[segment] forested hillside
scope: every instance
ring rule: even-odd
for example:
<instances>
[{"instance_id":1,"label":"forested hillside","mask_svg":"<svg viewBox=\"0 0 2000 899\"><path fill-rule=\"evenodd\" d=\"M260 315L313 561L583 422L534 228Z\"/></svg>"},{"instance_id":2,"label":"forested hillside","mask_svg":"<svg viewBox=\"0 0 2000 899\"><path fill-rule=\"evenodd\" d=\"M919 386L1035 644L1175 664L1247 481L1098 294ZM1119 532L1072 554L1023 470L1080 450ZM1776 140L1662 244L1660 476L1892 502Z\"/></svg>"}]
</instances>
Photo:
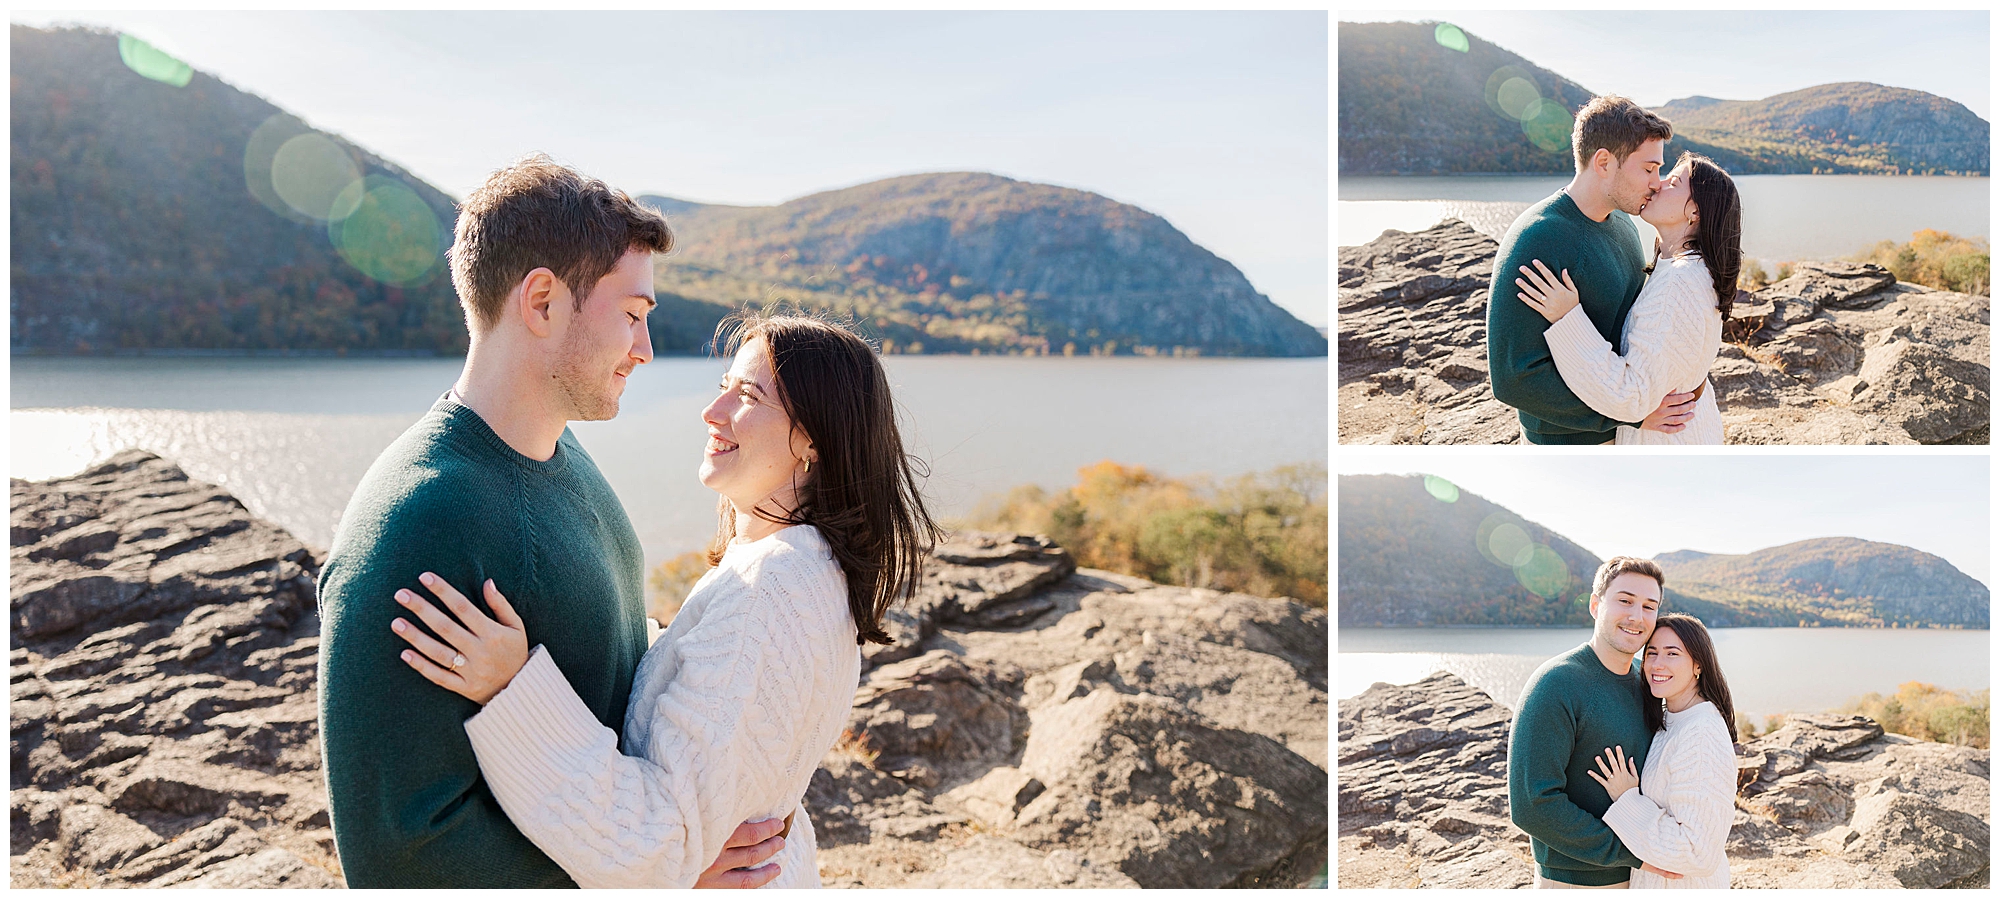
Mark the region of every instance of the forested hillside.
<instances>
[{"instance_id":1,"label":"forested hillside","mask_svg":"<svg viewBox=\"0 0 2000 899\"><path fill-rule=\"evenodd\" d=\"M1339 23L1339 157L1342 174L1563 173L1574 171L1568 137L1575 113L1596 93L1620 93L1620 85L1581 86L1516 54L1444 22ZM1671 101L1655 110L1674 125L1675 137L1666 148L1669 161L1685 149L1709 155L1734 174L1837 173L1906 174L1988 174L1991 126L1958 102L1925 92L1861 82L1815 85L1759 100L1725 100L1700 96Z\"/></svg>"},{"instance_id":2,"label":"forested hillside","mask_svg":"<svg viewBox=\"0 0 2000 899\"><path fill-rule=\"evenodd\" d=\"M1338 485L1338 606L1341 626L1586 626L1590 580L1602 560L1562 536L1441 479L1428 476L1341 476ZM1663 610L1694 614L1712 626L1859 626L1988 627L1989 590L1942 559L1907 547L1848 538L1825 538L1730 556L1681 551L1655 556L1667 575Z\"/></svg>"}]
</instances>

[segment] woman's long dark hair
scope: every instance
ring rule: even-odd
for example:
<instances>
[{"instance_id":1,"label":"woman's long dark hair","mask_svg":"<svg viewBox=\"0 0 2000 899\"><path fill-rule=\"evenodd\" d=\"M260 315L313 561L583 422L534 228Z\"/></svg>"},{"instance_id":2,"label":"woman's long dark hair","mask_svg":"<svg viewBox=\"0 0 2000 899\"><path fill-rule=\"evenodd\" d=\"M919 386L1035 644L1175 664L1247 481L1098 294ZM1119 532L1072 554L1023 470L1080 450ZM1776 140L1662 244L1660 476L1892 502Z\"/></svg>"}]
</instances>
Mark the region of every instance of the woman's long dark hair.
<instances>
[{"instance_id":1,"label":"woman's long dark hair","mask_svg":"<svg viewBox=\"0 0 2000 899\"><path fill-rule=\"evenodd\" d=\"M744 310L726 317L717 328L715 345L731 356L748 340L763 339L769 356L780 401L793 423L802 429L816 451L793 509L752 508L751 513L780 525L812 525L825 537L845 575L858 642L893 643L880 623L889 606L915 590L925 558L942 536L917 489L917 470L923 464L904 452L885 371L871 346L847 326L831 319L797 313L769 314ZM718 531L707 553L710 566L717 565L735 534L734 507L726 498L721 501Z\"/></svg>"},{"instance_id":2,"label":"woman's long dark hair","mask_svg":"<svg viewBox=\"0 0 2000 899\"><path fill-rule=\"evenodd\" d=\"M1738 283L1742 257L1741 244L1741 203L1737 189L1728 173L1707 157L1684 150L1675 166L1690 165L1690 197L1696 208L1698 220L1690 237L1694 247L1700 254L1710 274L1718 300L1718 307L1725 321L1729 318Z\"/></svg>"},{"instance_id":3,"label":"woman's long dark hair","mask_svg":"<svg viewBox=\"0 0 2000 899\"><path fill-rule=\"evenodd\" d=\"M1697 617L1676 613L1659 615L1655 627L1670 629L1678 636L1699 673L1696 683L1697 695L1713 704L1721 716L1733 743L1737 738L1735 712L1729 689L1718 662L1712 641L1704 624ZM1650 730L1659 731L1665 728L1664 701L1650 698L1644 705L1645 719Z\"/></svg>"}]
</instances>

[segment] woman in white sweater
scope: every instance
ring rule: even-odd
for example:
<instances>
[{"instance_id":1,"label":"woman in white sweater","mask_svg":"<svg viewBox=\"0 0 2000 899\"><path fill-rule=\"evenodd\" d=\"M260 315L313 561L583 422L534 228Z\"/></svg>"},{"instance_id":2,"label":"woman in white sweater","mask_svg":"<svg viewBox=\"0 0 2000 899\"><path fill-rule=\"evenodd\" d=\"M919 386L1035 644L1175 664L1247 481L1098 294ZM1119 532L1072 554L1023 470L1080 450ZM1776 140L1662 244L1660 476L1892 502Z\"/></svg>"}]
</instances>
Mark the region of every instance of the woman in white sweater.
<instances>
[{"instance_id":1,"label":"woman in white sweater","mask_svg":"<svg viewBox=\"0 0 2000 899\"><path fill-rule=\"evenodd\" d=\"M1597 758L1597 771L1589 772L1615 801L1602 818L1631 852L1649 865L1679 876L1670 878L1646 869L1633 871L1630 888L1729 888L1730 879L1725 847L1733 820L1736 773L1732 700L1708 633L1698 618L1680 614L1662 614L1644 653L1643 672L1656 702L1649 703L1645 714L1655 733L1642 773L1617 746Z\"/></svg>"},{"instance_id":2,"label":"woman in white sweater","mask_svg":"<svg viewBox=\"0 0 2000 899\"><path fill-rule=\"evenodd\" d=\"M843 728L858 684L862 641L890 642L880 622L889 604L914 588L924 556L940 535L924 507L896 427L892 400L880 361L864 341L843 327L811 317L743 315L732 320L734 362L703 416L709 434L698 476L721 496L719 529L708 555L711 566L637 668L621 740L590 714L542 647L530 651L519 620L491 580L484 585L490 618L448 585L426 574L425 581L464 626L409 591L397 598L443 638L443 644L407 626L397 631L415 647L403 659L434 682L485 706L464 724L487 784L518 828L584 887L692 887L740 822L788 819L771 887L819 887L814 831L802 803L810 777Z\"/></svg>"},{"instance_id":3,"label":"woman in white sweater","mask_svg":"<svg viewBox=\"0 0 2000 899\"><path fill-rule=\"evenodd\" d=\"M1735 295L1741 258L1740 199L1730 176L1706 157L1684 152L1675 169L1643 209L1640 216L1659 231L1660 241L1651 275L1631 307L1622 332L1623 353L1606 341L1585 315L1566 270L1559 278L1537 260L1516 279L1520 298L1552 323L1545 333L1556 367L1571 390L1594 411L1619 422L1641 422L1671 394L1695 393L1692 417L1673 433L1622 425L1615 434L1616 444L1722 444L1724 433L1718 405L1707 376L1721 345L1722 329Z\"/></svg>"}]
</instances>

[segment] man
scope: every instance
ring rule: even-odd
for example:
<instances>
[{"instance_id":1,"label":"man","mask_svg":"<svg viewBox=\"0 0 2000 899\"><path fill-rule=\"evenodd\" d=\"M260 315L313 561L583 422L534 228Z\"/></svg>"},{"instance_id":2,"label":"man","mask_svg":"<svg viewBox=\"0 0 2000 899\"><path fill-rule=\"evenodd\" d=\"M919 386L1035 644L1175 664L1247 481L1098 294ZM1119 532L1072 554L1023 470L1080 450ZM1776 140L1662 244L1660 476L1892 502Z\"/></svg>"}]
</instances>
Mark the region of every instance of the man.
<instances>
[{"instance_id":1,"label":"man","mask_svg":"<svg viewBox=\"0 0 2000 899\"><path fill-rule=\"evenodd\" d=\"M1604 787L1588 776L1598 755L1618 745L1641 771L1652 739L1641 704L1651 698L1636 661L1652 635L1662 597L1663 571L1651 560L1620 556L1604 562L1595 575L1588 607L1595 624L1590 641L1543 664L1527 682L1510 738L1508 764L1510 818L1530 837L1538 888L1623 888L1629 883L1631 869L1643 866L1601 818L1613 802Z\"/></svg>"},{"instance_id":2,"label":"man","mask_svg":"<svg viewBox=\"0 0 2000 899\"><path fill-rule=\"evenodd\" d=\"M1488 322L1488 364L1494 396L1517 410L1524 442L1539 444L1605 444L1613 442L1619 424L1589 408L1564 382L1543 335L1549 323L1517 297L1520 269L1538 258L1552 272L1568 271L1578 290L1585 315L1612 346L1621 346L1624 321L1645 281L1645 256L1632 220L1660 188L1664 146L1673 133L1667 121L1621 96L1592 98L1576 115L1571 139L1576 172L1571 183L1517 217L1500 243L1489 295ZM1668 394L1659 408L1643 422L1622 423L1671 433L1682 429L1695 410L1693 393Z\"/></svg>"},{"instance_id":3,"label":"man","mask_svg":"<svg viewBox=\"0 0 2000 899\"><path fill-rule=\"evenodd\" d=\"M495 173L463 204L448 259L472 339L464 368L453 389L376 459L348 504L321 579L320 721L332 827L345 876L352 887L574 887L570 878L510 822L483 780L462 725L479 706L428 681L397 658L407 645L391 631L399 588L419 592L418 575L430 570L474 597L489 577L504 590L535 642L545 646L586 705L606 727L620 731L636 667L646 648L641 547L623 508L566 423L615 417L628 374L652 357L646 322L653 300L652 258L673 246L665 220L602 183L536 155ZM782 848L779 820L741 826L699 886L760 886L776 875L775 865L744 871Z\"/></svg>"}]
</instances>

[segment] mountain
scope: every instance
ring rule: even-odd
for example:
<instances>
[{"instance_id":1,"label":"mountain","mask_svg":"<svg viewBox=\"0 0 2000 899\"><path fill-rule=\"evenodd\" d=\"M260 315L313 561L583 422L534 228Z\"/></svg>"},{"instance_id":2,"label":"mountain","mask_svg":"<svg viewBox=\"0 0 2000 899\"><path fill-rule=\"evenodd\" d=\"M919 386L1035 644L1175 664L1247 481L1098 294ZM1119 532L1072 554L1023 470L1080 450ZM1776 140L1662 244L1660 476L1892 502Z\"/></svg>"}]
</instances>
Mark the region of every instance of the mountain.
<instances>
[{"instance_id":1,"label":"mountain","mask_svg":"<svg viewBox=\"0 0 2000 899\"><path fill-rule=\"evenodd\" d=\"M1572 172L1568 143L1569 117L1596 93L1475 36L1443 23L1344 23L1339 23L1339 160L1344 174L1430 174L1460 172ZM1684 149L1704 153L1735 174L1831 173L1988 174L1991 125L1957 102L1925 92L1858 82L1819 85L1751 102L1698 96L1674 100L1654 110L1673 123L1676 135L1666 149L1670 161Z\"/></svg>"},{"instance_id":2,"label":"mountain","mask_svg":"<svg viewBox=\"0 0 2000 899\"><path fill-rule=\"evenodd\" d=\"M1818 609L1826 617L1845 616L1855 623L1885 623L1897 625L1951 624L1977 628L1988 628L1990 589L1941 558L1906 546L1844 537L1806 540L1738 555L1704 554L1684 551L1655 557L1667 574L1668 582L1692 593L1714 596L1749 594L1782 599Z\"/></svg>"},{"instance_id":3,"label":"mountain","mask_svg":"<svg viewBox=\"0 0 2000 899\"><path fill-rule=\"evenodd\" d=\"M15 352L92 352L152 348L464 351L465 326L441 258L455 219L454 202L436 188L338 136L317 131L282 109L114 33L78 29L44 30L15 25L10 29L11 350Z\"/></svg>"},{"instance_id":4,"label":"mountain","mask_svg":"<svg viewBox=\"0 0 2000 899\"><path fill-rule=\"evenodd\" d=\"M1559 535L1469 492L1425 476L1362 475L1338 478L1338 609L1342 626L1394 627L1464 625L1521 626L1573 625L1587 622L1587 595L1599 558Z\"/></svg>"},{"instance_id":5,"label":"mountain","mask_svg":"<svg viewBox=\"0 0 2000 899\"><path fill-rule=\"evenodd\" d=\"M467 337L443 257L455 223L456 201L388 161L125 35L89 29L43 30L11 27L12 352L79 353L179 349L464 352ZM1256 292L1241 272L1151 213L1095 194L973 172L902 177L808 196L774 207L734 207L646 197L675 223L683 248L658 265L652 339L660 353L704 352L718 321L734 308L784 302L850 315L888 350L904 352L1087 353L1324 356L1327 338Z\"/></svg>"},{"instance_id":6,"label":"mountain","mask_svg":"<svg viewBox=\"0 0 2000 899\"><path fill-rule=\"evenodd\" d=\"M1673 101L1654 110L1674 124L1676 139L1668 145L1669 160L1684 146L1708 154L1733 173L1791 173L1988 174L1990 154L1990 125L1960 103L1925 92L1859 81L1820 85L1748 102L1699 97Z\"/></svg>"},{"instance_id":7,"label":"mountain","mask_svg":"<svg viewBox=\"0 0 2000 899\"><path fill-rule=\"evenodd\" d=\"M1338 606L1342 626L1379 627L1438 626L1586 626L1589 583L1602 560L1562 536L1441 479L1425 476L1368 475L1339 477ZM1686 550L1655 556L1667 575L1663 609L1695 615L1711 626L1875 626L1988 627L1990 591L1943 560L1908 547L1849 538L1823 538L1737 555L1718 555Z\"/></svg>"},{"instance_id":8,"label":"mountain","mask_svg":"<svg viewBox=\"0 0 2000 899\"><path fill-rule=\"evenodd\" d=\"M1594 96L1593 92L1481 38L1461 32L1469 48L1462 52L1440 43L1437 23L1343 23L1338 23L1338 160L1342 174L1427 174L1457 172L1573 172L1566 125L1554 128L1556 110L1537 104L1533 137L1520 121L1532 98L1545 98L1562 110L1563 120Z\"/></svg>"},{"instance_id":9,"label":"mountain","mask_svg":"<svg viewBox=\"0 0 2000 899\"><path fill-rule=\"evenodd\" d=\"M819 193L769 207L703 205L661 196L641 197L669 216L680 248L657 269L658 289L718 308L783 301L851 313L890 349L927 352L1130 353L1305 356L1326 354L1326 338L1255 290L1236 267L1196 244L1158 215L1088 192L967 171L905 176Z\"/></svg>"}]
</instances>

